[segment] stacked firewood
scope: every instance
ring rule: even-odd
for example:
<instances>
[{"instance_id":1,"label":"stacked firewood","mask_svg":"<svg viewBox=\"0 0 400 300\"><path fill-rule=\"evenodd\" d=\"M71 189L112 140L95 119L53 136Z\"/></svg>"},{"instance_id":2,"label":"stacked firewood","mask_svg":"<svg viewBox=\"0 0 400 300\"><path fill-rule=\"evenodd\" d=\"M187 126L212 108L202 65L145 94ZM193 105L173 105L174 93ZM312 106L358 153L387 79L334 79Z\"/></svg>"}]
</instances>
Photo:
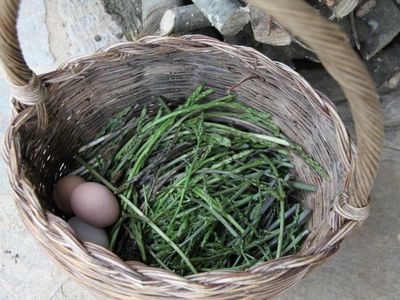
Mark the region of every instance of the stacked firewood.
<instances>
[{"instance_id":1,"label":"stacked firewood","mask_svg":"<svg viewBox=\"0 0 400 300\"><path fill-rule=\"evenodd\" d=\"M273 60L281 61L294 68L305 76L309 81L335 101L344 98L336 84L324 71L313 51L309 48L296 37L292 35L276 21L258 9L248 5L245 0L141 0L103 0L106 7L112 2L114 8L120 1L125 7L130 2L132 7L137 7L136 13L141 16L141 26L135 22L134 35L130 39L136 39L148 35L177 36L185 34L202 34L211 36L229 43L250 46L262 52ZM400 28L400 0L307 0L321 15L336 23L347 33L349 42L365 61L375 79L377 86L383 89L394 89L398 87L400 80L399 60L400 46L399 36ZM131 14L122 8L115 20L121 20L121 28L132 27L132 23L126 24L126 14Z\"/></svg>"}]
</instances>

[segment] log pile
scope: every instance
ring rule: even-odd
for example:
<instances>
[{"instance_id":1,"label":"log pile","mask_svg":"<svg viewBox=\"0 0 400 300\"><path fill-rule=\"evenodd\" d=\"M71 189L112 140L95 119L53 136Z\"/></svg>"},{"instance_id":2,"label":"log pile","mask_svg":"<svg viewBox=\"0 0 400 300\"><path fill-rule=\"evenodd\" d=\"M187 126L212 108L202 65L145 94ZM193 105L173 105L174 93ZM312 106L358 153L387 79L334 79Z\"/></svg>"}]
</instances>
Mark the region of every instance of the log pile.
<instances>
[{"instance_id":1,"label":"log pile","mask_svg":"<svg viewBox=\"0 0 400 300\"><path fill-rule=\"evenodd\" d=\"M301 72L314 85L331 96L334 100L339 101L344 98L338 87L320 65L318 59L310 49L273 19L256 8L247 5L245 0L142 0L102 0L106 7L116 7L120 3L141 8L141 25L137 27L136 20L137 33L134 37L126 36L129 40L149 35L177 36L185 34L202 34L209 35L229 43L254 47L271 58L285 63ZM350 43L365 61L381 91L393 90L399 87L400 78L399 61L400 45L400 1L396 0L307 0L321 15L336 23L346 32ZM121 9L119 20L123 29L133 24L124 24L133 18L127 18L131 13L125 10Z\"/></svg>"},{"instance_id":2,"label":"log pile","mask_svg":"<svg viewBox=\"0 0 400 300\"><path fill-rule=\"evenodd\" d=\"M177 7L166 10L161 20L160 25L160 34L164 36L167 35L179 33L192 32L193 30L206 28L212 26L211 22L206 17L196 5L192 4L193 5L189 5Z\"/></svg>"}]
</instances>

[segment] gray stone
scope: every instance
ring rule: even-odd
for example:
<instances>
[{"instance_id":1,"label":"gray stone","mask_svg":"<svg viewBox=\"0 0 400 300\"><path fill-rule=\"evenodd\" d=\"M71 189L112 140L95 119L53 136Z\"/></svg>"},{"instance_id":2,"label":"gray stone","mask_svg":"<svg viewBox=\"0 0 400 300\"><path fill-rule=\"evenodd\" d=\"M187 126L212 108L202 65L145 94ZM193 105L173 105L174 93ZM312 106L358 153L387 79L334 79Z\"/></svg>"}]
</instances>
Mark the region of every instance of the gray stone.
<instances>
[{"instance_id":1,"label":"gray stone","mask_svg":"<svg viewBox=\"0 0 400 300\"><path fill-rule=\"evenodd\" d=\"M46 11L45 2L42 0L35 0L25 1L21 1L21 5L19 13L18 26L18 31L21 47L23 49L24 57L30 67L38 73L50 71L53 69L56 60L50 50L49 43L49 32L46 25Z\"/></svg>"},{"instance_id":2,"label":"gray stone","mask_svg":"<svg viewBox=\"0 0 400 300\"><path fill-rule=\"evenodd\" d=\"M122 40L120 34L122 30L112 19L110 15L106 13L103 5L100 0L88 0L84 1L76 0L67 1L59 0L46 0L46 8L47 10L46 23L49 33L50 47L51 52L54 56L58 65L74 57L86 54L90 54L101 48L111 45ZM101 38L96 38L97 35Z\"/></svg>"}]
</instances>

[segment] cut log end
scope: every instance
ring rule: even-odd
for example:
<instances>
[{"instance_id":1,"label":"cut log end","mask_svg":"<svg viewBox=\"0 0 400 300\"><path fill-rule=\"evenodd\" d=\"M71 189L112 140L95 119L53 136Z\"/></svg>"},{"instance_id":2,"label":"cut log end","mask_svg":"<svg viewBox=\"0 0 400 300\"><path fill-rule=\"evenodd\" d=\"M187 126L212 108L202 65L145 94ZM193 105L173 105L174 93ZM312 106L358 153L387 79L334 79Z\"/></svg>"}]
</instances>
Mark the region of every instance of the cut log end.
<instances>
[{"instance_id":1,"label":"cut log end","mask_svg":"<svg viewBox=\"0 0 400 300\"><path fill-rule=\"evenodd\" d=\"M332 18L338 18L340 19L350 14L357 6L359 2L359 0L340 0L335 2L337 3L332 7L331 8L333 13Z\"/></svg>"},{"instance_id":2,"label":"cut log end","mask_svg":"<svg viewBox=\"0 0 400 300\"><path fill-rule=\"evenodd\" d=\"M176 16L175 12L171 10L167 10L164 14L160 22L160 35L162 36L166 36L172 33L172 32L174 28L175 20Z\"/></svg>"},{"instance_id":3,"label":"cut log end","mask_svg":"<svg viewBox=\"0 0 400 300\"><path fill-rule=\"evenodd\" d=\"M213 27L217 29L224 37L236 35L249 21L250 19L249 7L243 7L241 3L236 0L192 0L194 4L195 4L211 23Z\"/></svg>"},{"instance_id":4,"label":"cut log end","mask_svg":"<svg viewBox=\"0 0 400 300\"><path fill-rule=\"evenodd\" d=\"M291 35L287 31L282 28L268 16L262 11L255 7L250 7L250 13L251 23L254 39L258 42L265 44L277 46L285 46L291 44L292 40Z\"/></svg>"},{"instance_id":5,"label":"cut log end","mask_svg":"<svg viewBox=\"0 0 400 300\"><path fill-rule=\"evenodd\" d=\"M142 3L142 15L143 23L151 13L151 12L163 7L164 8L169 9L167 8L175 7L183 5L183 0L143 0Z\"/></svg>"},{"instance_id":6,"label":"cut log end","mask_svg":"<svg viewBox=\"0 0 400 300\"><path fill-rule=\"evenodd\" d=\"M206 28L211 26L211 24L201 11L194 5L188 5L184 6L172 8L166 11L160 23L160 35L167 35L175 33L188 33L198 29Z\"/></svg>"},{"instance_id":7,"label":"cut log end","mask_svg":"<svg viewBox=\"0 0 400 300\"><path fill-rule=\"evenodd\" d=\"M240 8L232 14L229 18L223 25L220 30L221 34L225 36L232 36L237 34L250 20L250 13L248 8Z\"/></svg>"}]
</instances>

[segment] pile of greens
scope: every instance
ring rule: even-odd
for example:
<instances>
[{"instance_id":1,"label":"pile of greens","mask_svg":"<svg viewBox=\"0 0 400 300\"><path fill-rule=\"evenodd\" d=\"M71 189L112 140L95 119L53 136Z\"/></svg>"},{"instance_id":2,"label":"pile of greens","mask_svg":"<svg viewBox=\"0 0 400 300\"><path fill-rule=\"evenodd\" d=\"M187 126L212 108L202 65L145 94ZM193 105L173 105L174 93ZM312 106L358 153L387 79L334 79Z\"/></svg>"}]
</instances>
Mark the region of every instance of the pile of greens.
<instances>
[{"instance_id":1,"label":"pile of greens","mask_svg":"<svg viewBox=\"0 0 400 300\"><path fill-rule=\"evenodd\" d=\"M213 91L200 86L180 106L172 108L160 97L157 113L150 113L146 106L136 118L129 107L112 118L98 134L95 141L81 148L75 159L83 166L75 172L102 183L109 187L120 199L122 210L121 219L110 229L111 241L110 248L125 259L140 260L152 266L162 267L183 275L218 269L245 269L257 263L290 254L295 253L308 232L304 227L311 210L302 208L297 199L298 190L311 192L315 190L315 186L295 181L291 154L296 153L321 176L327 178L326 171L297 145L290 141L272 120L269 114L255 110L236 101L234 94L211 100Z\"/></svg>"}]
</instances>

